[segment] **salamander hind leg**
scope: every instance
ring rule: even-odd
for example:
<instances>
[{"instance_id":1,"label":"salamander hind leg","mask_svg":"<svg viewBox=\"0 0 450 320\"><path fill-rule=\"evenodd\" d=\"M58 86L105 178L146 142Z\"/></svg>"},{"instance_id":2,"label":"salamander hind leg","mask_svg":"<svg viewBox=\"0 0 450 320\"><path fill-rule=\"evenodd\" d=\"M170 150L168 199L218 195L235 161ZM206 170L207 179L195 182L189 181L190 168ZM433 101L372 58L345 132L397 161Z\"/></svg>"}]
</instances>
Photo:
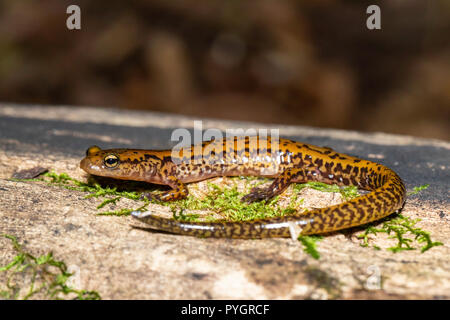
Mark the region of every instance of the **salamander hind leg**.
<instances>
[{"instance_id":1,"label":"salamander hind leg","mask_svg":"<svg viewBox=\"0 0 450 320\"><path fill-rule=\"evenodd\" d=\"M242 203L243 202L250 203L263 200L267 200L273 197L274 195L273 190L269 187L266 188L253 188L250 192L250 193L241 198Z\"/></svg>"},{"instance_id":2,"label":"salamander hind leg","mask_svg":"<svg viewBox=\"0 0 450 320\"><path fill-rule=\"evenodd\" d=\"M174 189L167 191L160 194L151 193L147 193L143 194L148 200L165 201L171 201L178 200L186 198L189 193L188 189L185 184L184 184L180 181L174 177L169 177L167 183L167 184Z\"/></svg>"},{"instance_id":3,"label":"salamander hind leg","mask_svg":"<svg viewBox=\"0 0 450 320\"><path fill-rule=\"evenodd\" d=\"M244 196L240 201L250 203L257 201L266 200L273 198L275 196L280 194L289 186L293 179L298 179L299 176L305 174L303 169L295 168L289 168L284 171L275 179L271 185L265 188L253 188L250 193Z\"/></svg>"}]
</instances>

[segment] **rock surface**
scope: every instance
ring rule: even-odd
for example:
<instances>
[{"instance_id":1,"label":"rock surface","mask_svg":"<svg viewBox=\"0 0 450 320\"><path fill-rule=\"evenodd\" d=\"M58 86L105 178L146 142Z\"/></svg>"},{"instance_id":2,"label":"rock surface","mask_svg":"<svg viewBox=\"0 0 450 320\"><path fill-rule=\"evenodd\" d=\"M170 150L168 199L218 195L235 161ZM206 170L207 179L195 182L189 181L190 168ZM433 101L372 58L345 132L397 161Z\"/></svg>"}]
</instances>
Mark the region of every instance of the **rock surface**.
<instances>
[{"instance_id":1,"label":"rock surface","mask_svg":"<svg viewBox=\"0 0 450 320\"><path fill-rule=\"evenodd\" d=\"M281 136L318 145L328 146L338 151L383 163L396 171L404 180L409 191L416 186L430 184L429 188L408 198L402 214L411 218L420 218L419 227L431 233L433 240L444 243L421 254L420 249L395 253L385 249L393 244L386 235L378 235L374 241L382 250L359 246L361 242L353 233L339 233L324 237L317 245L322 258L316 260L304 252L299 242L287 239L245 240L215 239L200 239L146 231L129 216L99 216L96 208L100 200L95 198L85 199L86 193L40 182L9 180L15 172L40 166L84 181L87 176L78 166L88 146L96 144L104 148L113 147L164 148L174 145L169 141L174 128L193 129L194 119L166 114L69 107L47 107L0 104L0 234L13 234L26 249L36 255L52 251L54 256L76 269L80 288L98 291L103 299L319 299L411 298L450 299L450 248L448 242L450 227L448 184L449 180L450 142L384 134L374 134L274 125L268 128L279 128ZM203 128L258 128L256 124L213 120L203 120ZM8 263L15 253L8 239L0 238L0 266ZM119 201L115 208L138 207L132 200ZM381 287L367 285L374 276L380 275ZM152 204L152 210L167 210ZM5 277L0 273L0 285L4 283Z\"/></svg>"}]
</instances>

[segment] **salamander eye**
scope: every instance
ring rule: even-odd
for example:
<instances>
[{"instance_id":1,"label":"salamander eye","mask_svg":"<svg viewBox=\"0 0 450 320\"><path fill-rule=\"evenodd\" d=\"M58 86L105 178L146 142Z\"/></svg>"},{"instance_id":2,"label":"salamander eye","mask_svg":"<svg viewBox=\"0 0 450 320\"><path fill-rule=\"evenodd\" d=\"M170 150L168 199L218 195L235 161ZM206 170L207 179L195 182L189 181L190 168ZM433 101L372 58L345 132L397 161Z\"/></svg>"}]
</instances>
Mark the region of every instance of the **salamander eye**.
<instances>
[{"instance_id":1,"label":"salamander eye","mask_svg":"<svg viewBox=\"0 0 450 320\"><path fill-rule=\"evenodd\" d=\"M109 168L113 168L117 167L119 163L119 157L113 154L109 154L111 155L107 155L104 159L104 162L105 166Z\"/></svg>"}]
</instances>

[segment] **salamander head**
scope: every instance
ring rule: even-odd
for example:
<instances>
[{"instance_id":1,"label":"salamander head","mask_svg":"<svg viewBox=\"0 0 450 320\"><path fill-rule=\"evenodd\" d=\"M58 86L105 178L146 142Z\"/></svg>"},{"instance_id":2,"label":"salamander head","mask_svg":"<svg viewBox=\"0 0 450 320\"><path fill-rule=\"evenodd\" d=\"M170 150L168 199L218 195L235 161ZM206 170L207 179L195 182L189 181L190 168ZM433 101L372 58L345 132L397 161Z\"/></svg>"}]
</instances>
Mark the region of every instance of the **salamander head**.
<instances>
[{"instance_id":1,"label":"salamander head","mask_svg":"<svg viewBox=\"0 0 450 320\"><path fill-rule=\"evenodd\" d=\"M150 163L144 161L139 157L140 153L139 150L123 149L113 149L103 150L97 146L91 146L86 152L86 156L80 163L80 168L90 174L105 177L129 180L144 180L146 176L152 173L151 167ZM143 166L148 170L142 171Z\"/></svg>"}]
</instances>

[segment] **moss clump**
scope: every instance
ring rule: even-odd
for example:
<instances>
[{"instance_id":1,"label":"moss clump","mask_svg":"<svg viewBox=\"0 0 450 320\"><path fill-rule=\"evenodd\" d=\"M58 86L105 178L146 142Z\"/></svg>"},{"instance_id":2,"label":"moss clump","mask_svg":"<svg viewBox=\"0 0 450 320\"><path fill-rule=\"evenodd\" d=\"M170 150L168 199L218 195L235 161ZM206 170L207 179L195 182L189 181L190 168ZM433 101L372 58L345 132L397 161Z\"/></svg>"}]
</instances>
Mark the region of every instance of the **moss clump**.
<instances>
[{"instance_id":1,"label":"moss clump","mask_svg":"<svg viewBox=\"0 0 450 320\"><path fill-rule=\"evenodd\" d=\"M92 178L89 179L87 183L75 179L64 173L58 174L54 172L47 172L41 175L41 178L29 179L12 179L12 181L43 181L52 184L57 184L67 189L90 193L84 198L99 198L108 196L114 196L114 198L105 198L97 207L98 210L109 204L115 204L123 198L131 199L136 201L141 199L140 193L133 191L118 191L117 187L102 186ZM115 211L98 212L99 215L115 215L119 216L128 215L133 211L138 210L145 210L145 209L149 202L145 197L143 200L146 204L136 209L122 209Z\"/></svg>"},{"instance_id":2,"label":"moss clump","mask_svg":"<svg viewBox=\"0 0 450 320\"><path fill-rule=\"evenodd\" d=\"M406 250L415 250L419 244L425 243L421 248L422 253L432 248L433 247L443 245L441 242L433 242L431 239L430 233L415 226L417 222L421 221L421 219L412 219L399 214L396 217L384 222L382 226L379 228L372 226L367 227L365 231L357 237L362 240L361 246L365 247L369 247L369 236L372 235L376 236L379 233L384 233L389 235L389 238L397 240L397 244L387 249L395 253ZM377 246L373 246L374 249L378 250L382 249Z\"/></svg>"},{"instance_id":3,"label":"moss clump","mask_svg":"<svg viewBox=\"0 0 450 320\"><path fill-rule=\"evenodd\" d=\"M100 300L100 295L95 291L77 290L69 286L67 282L73 274L69 273L65 263L61 261L55 260L51 252L37 257L25 251L14 236L4 234L0 234L0 236L11 240L14 250L18 253L9 264L0 268L0 272L8 272L6 284L6 288L0 288L0 296L6 299L22 299L27 300L40 293L39 299L53 299ZM30 279L30 283L28 289L23 291L24 282Z\"/></svg>"},{"instance_id":4,"label":"moss clump","mask_svg":"<svg viewBox=\"0 0 450 320\"><path fill-rule=\"evenodd\" d=\"M307 187L324 192L331 192L340 193L345 200L347 201L351 199L355 198L359 196L359 194L358 190L356 186L347 186L341 187L337 185L330 185L320 182L308 182L306 183L298 184L294 185L294 191L299 192L305 188Z\"/></svg>"},{"instance_id":5,"label":"moss clump","mask_svg":"<svg viewBox=\"0 0 450 320\"><path fill-rule=\"evenodd\" d=\"M317 242L323 239L323 236L317 235L305 236L307 235L301 235L297 238L302 244L304 248L304 251L310 255L312 257L317 260L320 259L320 254L317 249Z\"/></svg>"},{"instance_id":6,"label":"moss clump","mask_svg":"<svg viewBox=\"0 0 450 320\"><path fill-rule=\"evenodd\" d=\"M176 211L181 210L207 210L220 215L228 221L245 221L273 217L282 216L286 214L293 213L298 210L292 207L283 208L277 205L278 196L268 201L255 202L250 204L242 202L241 199L244 195L244 192L239 192L236 185L230 188L222 187L212 183L207 183L208 192L202 199L190 196L185 199L160 204L167 206Z\"/></svg>"},{"instance_id":7,"label":"moss clump","mask_svg":"<svg viewBox=\"0 0 450 320\"><path fill-rule=\"evenodd\" d=\"M412 192L407 193L407 196L415 195L424 190L428 188L429 186L429 184L424 184L426 185L418 186L414 187Z\"/></svg>"},{"instance_id":8,"label":"moss clump","mask_svg":"<svg viewBox=\"0 0 450 320\"><path fill-rule=\"evenodd\" d=\"M433 247L443 245L443 243L432 241L430 233L415 226L422 219L413 219L399 214L394 218L388 217L380 228L373 227L373 224L369 225L364 232L357 237L362 240L361 246L365 247L369 247L369 236L372 235L376 236L379 233L384 233L389 235L389 238L397 240L397 245L387 248L394 253L407 250L415 250L422 243L426 243L421 248L421 253L425 252ZM408 196L415 195L429 187L429 183L425 185L414 187L412 191L407 194ZM372 245L375 250L381 250L380 246Z\"/></svg>"},{"instance_id":9,"label":"moss clump","mask_svg":"<svg viewBox=\"0 0 450 320\"><path fill-rule=\"evenodd\" d=\"M185 221L197 221L200 216L197 214L184 214L184 209L181 209L178 214L177 211L174 209L172 209L173 217L174 220Z\"/></svg>"}]
</instances>

